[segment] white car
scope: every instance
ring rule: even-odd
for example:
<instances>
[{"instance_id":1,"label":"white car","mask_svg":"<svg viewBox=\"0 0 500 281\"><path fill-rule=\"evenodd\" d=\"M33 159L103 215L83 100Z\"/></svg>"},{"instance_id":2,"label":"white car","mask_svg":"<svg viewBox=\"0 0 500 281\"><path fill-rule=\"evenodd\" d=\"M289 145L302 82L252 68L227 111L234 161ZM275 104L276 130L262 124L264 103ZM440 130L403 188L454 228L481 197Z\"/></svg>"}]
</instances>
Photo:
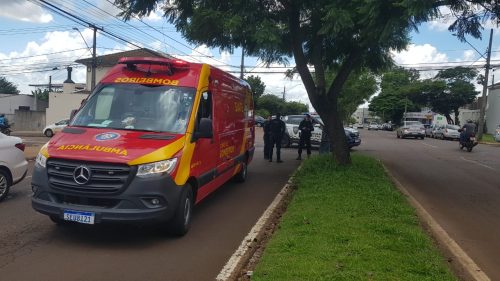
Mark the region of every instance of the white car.
<instances>
[{"instance_id":1,"label":"white car","mask_svg":"<svg viewBox=\"0 0 500 281\"><path fill-rule=\"evenodd\" d=\"M11 186L21 181L26 176L28 163L25 158L24 152L25 146L21 138L17 137L9 136L0 133L0 201L6 197L9 191Z\"/></svg>"},{"instance_id":2,"label":"white car","mask_svg":"<svg viewBox=\"0 0 500 281\"><path fill-rule=\"evenodd\" d=\"M56 133L60 131L69 124L69 119L63 119L65 120L61 120L53 124L51 124L47 126L43 129L43 134L48 137L51 137Z\"/></svg>"}]
</instances>

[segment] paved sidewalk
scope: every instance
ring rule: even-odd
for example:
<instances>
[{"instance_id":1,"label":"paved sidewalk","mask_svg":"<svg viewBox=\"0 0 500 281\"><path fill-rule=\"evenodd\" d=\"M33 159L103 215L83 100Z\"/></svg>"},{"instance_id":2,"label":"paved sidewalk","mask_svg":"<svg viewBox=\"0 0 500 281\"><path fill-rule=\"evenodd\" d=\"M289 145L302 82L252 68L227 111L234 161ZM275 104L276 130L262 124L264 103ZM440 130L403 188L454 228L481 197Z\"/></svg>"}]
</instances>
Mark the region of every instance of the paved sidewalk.
<instances>
[{"instance_id":1,"label":"paved sidewalk","mask_svg":"<svg viewBox=\"0 0 500 281\"><path fill-rule=\"evenodd\" d=\"M12 136L23 137L42 137L44 136L42 132L40 131L12 131L11 134Z\"/></svg>"}]
</instances>

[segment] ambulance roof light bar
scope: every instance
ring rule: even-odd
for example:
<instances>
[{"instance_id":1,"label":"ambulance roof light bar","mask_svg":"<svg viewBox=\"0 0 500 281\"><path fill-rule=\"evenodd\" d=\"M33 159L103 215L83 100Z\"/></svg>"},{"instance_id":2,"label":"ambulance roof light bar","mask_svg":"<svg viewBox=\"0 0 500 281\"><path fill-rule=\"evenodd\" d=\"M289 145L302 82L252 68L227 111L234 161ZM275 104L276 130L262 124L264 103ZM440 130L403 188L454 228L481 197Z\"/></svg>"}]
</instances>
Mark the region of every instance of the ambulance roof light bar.
<instances>
[{"instance_id":1,"label":"ambulance roof light bar","mask_svg":"<svg viewBox=\"0 0 500 281\"><path fill-rule=\"evenodd\" d=\"M154 65L162 65L167 66L167 71L170 76L173 69L188 69L191 65L187 62L182 60L176 59L159 58L141 57L124 57L119 59L118 64L125 64L128 69L132 70L136 70L137 64Z\"/></svg>"}]
</instances>

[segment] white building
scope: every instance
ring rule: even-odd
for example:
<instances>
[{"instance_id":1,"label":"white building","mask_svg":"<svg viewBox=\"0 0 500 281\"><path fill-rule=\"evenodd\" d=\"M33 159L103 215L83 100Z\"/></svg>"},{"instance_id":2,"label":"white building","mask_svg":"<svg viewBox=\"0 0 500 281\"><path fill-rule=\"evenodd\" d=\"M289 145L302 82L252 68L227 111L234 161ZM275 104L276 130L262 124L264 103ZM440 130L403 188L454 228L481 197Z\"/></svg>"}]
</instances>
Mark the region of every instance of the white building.
<instances>
[{"instance_id":1,"label":"white building","mask_svg":"<svg viewBox=\"0 0 500 281\"><path fill-rule=\"evenodd\" d=\"M486 125L487 133L494 134L498 125L500 125L500 83L497 83L489 87L489 93L487 99L487 108L485 113Z\"/></svg>"}]
</instances>

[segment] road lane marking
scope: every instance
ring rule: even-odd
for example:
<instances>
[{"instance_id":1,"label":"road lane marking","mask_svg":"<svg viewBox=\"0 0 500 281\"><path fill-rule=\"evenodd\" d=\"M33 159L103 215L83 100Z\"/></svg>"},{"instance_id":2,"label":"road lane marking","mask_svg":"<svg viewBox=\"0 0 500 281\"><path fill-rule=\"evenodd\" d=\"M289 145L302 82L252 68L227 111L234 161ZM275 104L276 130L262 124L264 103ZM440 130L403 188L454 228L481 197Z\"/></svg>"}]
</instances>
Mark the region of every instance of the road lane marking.
<instances>
[{"instance_id":1,"label":"road lane marking","mask_svg":"<svg viewBox=\"0 0 500 281\"><path fill-rule=\"evenodd\" d=\"M481 163L477 161L473 160L470 160L463 157L461 157L462 160L476 164L483 167L487 168L491 170L496 171L496 169L489 166Z\"/></svg>"},{"instance_id":2,"label":"road lane marking","mask_svg":"<svg viewBox=\"0 0 500 281\"><path fill-rule=\"evenodd\" d=\"M431 145L424 142L421 143L424 145L429 146L434 148L438 148L438 146Z\"/></svg>"}]
</instances>

